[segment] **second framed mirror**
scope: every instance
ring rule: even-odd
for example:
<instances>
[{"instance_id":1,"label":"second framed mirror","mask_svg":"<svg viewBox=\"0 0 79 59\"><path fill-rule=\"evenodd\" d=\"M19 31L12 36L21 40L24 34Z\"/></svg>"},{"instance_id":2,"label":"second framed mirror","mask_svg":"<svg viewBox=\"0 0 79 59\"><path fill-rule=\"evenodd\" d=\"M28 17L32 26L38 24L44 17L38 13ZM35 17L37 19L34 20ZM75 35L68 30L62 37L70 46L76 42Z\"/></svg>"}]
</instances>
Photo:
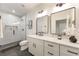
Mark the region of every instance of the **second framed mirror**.
<instances>
[{"instance_id":1,"label":"second framed mirror","mask_svg":"<svg viewBox=\"0 0 79 59\"><path fill-rule=\"evenodd\" d=\"M75 17L75 7L73 7L71 8L57 12L51 14L50 28L51 35L52 34L59 34L57 35L62 34L63 34L65 30L68 30L66 29L74 27L75 29L75 20L76 22Z\"/></svg>"}]
</instances>

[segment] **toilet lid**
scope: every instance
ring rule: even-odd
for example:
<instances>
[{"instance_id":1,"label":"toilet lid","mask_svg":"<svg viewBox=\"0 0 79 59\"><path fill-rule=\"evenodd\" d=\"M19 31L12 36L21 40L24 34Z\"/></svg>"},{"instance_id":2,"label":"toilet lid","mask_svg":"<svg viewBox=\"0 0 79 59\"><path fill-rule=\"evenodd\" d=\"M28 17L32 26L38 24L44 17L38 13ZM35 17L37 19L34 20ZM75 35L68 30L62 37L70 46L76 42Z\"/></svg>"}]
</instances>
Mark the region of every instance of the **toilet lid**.
<instances>
[{"instance_id":1,"label":"toilet lid","mask_svg":"<svg viewBox=\"0 0 79 59\"><path fill-rule=\"evenodd\" d=\"M26 40L21 41L19 44L22 45L27 45L28 41Z\"/></svg>"}]
</instances>

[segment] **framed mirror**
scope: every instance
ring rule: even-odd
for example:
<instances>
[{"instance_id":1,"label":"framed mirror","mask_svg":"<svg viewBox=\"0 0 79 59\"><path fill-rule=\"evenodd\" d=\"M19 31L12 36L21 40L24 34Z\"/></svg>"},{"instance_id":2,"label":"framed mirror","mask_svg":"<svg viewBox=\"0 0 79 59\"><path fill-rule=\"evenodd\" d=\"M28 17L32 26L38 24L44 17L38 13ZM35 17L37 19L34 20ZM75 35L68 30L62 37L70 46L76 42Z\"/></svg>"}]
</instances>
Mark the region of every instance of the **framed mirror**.
<instances>
[{"instance_id":1,"label":"framed mirror","mask_svg":"<svg viewBox=\"0 0 79 59\"><path fill-rule=\"evenodd\" d=\"M62 19L60 20L56 20L56 33L58 34L62 34L64 30L65 28L66 30L66 19Z\"/></svg>"},{"instance_id":2,"label":"framed mirror","mask_svg":"<svg viewBox=\"0 0 79 59\"><path fill-rule=\"evenodd\" d=\"M43 34L47 34L48 32L48 24L49 20L48 19L49 17L47 15L39 18L37 18L36 23L36 34L43 33Z\"/></svg>"},{"instance_id":3,"label":"framed mirror","mask_svg":"<svg viewBox=\"0 0 79 59\"><path fill-rule=\"evenodd\" d=\"M71 8L57 12L51 14L50 25L50 33L53 34L63 34L64 30L66 30L70 28L74 28L73 27L75 28L76 25L75 20L76 22L75 15L75 7L73 7Z\"/></svg>"},{"instance_id":4,"label":"framed mirror","mask_svg":"<svg viewBox=\"0 0 79 59\"><path fill-rule=\"evenodd\" d=\"M0 37L3 37L3 26L2 17L0 15Z\"/></svg>"}]
</instances>

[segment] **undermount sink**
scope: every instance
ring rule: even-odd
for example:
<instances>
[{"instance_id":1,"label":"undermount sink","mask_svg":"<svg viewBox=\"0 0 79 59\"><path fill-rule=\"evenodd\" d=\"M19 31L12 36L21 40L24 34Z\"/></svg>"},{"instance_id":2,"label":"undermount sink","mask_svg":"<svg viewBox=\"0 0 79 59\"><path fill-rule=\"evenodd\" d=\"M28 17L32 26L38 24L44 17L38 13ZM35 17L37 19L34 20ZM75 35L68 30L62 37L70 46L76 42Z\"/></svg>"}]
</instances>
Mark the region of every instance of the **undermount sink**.
<instances>
[{"instance_id":1,"label":"undermount sink","mask_svg":"<svg viewBox=\"0 0 79 59\"><path fill-rule=\"evenodd\" d=\"M58 35L57 39L60 40L62 40L62 36L60 35Z\"/></svg>"},{"instance_id":2,"label":"undermount sink","mask_svg":"<svg viewBox=\"0 0 79 59\"><path fill-rule=\"evenodd\" d=\"M45 35L37 34L40 36L44 36Z\"/></svg>"}]
</instances>

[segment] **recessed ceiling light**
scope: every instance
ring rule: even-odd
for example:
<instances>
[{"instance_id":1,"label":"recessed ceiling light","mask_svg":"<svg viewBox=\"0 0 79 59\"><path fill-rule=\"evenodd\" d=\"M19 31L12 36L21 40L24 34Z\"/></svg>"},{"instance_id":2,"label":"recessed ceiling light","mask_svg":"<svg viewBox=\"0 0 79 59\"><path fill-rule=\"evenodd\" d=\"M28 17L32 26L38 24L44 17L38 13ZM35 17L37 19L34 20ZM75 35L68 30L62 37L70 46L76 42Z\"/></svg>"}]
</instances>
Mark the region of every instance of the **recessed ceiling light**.
<instances>
[{"instance_id":1,"label":"recessed ceiling light","mask_svg":"<svg viewBox=\"0 0 79 59\"><path fill-rule=\"evenodd\" d=\"M15 13L15 10L12 10L13 13Z\"/></svg>"}]
</instances>

